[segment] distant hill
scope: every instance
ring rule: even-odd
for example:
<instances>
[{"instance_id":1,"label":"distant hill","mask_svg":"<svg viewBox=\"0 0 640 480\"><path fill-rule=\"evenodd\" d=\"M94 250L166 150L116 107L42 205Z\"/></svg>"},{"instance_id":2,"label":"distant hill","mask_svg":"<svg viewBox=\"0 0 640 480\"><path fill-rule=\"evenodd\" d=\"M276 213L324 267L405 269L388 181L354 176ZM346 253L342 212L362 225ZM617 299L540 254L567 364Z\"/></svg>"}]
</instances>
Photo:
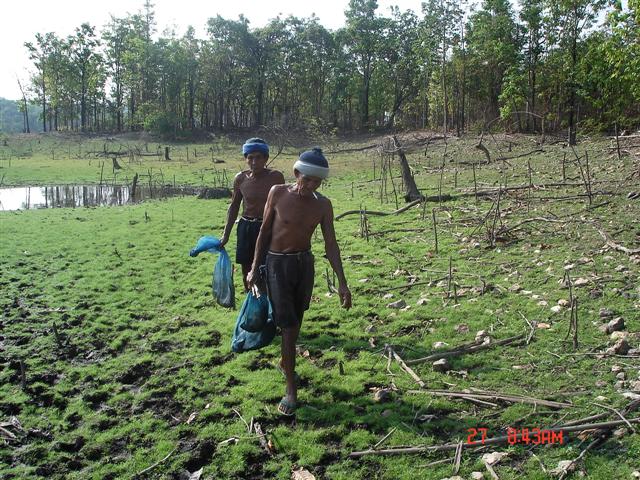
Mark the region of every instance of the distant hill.
<instances>
[{"instance_id":1,"label":"distant hill","mask_svg":"<svg viewBox=\"0 0 640 480\"><path fill-rule=\"evenodd\" d=\"M18 109L16 101L7 99L0 97L0 132L5 133L19 133L23 132L23 114ZM38 118L37 107L29 104L29 120L31 131L38 131L41 126Z\"/></svg>"}]
</instances>

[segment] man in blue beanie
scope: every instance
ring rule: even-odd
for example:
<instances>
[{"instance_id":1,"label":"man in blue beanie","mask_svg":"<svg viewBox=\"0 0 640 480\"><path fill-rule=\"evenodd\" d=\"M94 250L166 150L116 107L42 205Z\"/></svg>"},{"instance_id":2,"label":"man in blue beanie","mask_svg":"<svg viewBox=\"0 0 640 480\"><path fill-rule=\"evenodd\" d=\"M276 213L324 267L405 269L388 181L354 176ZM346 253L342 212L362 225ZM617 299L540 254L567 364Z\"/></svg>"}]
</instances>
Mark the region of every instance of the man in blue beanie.
<instances>
[{"instance_id":1,"label":"man in blue beanie","mask_svg":"<svg viewBox=\"0 0 640 480\"><path fill-rule=\"evenodd\" d=\"M316 227L320 224L324 240L326 257L337 276L339 285L338 290L342 307L349 309L351 305L351 295L344 273L334 228L332 203L327 198L316 192L321 183L329 175L329 164L318 147L301 154L294 165L295 183L291 185L277 185L271 188L264 211L264 220L258 237L252 269L248 276L248 285L254 285L258 279L259 260L266 252L266 284L273 311L273 319L282 331L282 338L280 368L284 371L286 379L286 392L278 406L278 411L285 415L293 415L297 405L297 388L295 370L295 347L304 313L309 307L314 281L314 257L311 251L311 238Z\"/></svg>"},{"instance_id":2,"label":"man in blue beanie","mask_svg":"<svg viewBox=\"0 0 640 480\"><path fill-rule=\"evenodd\" d=\"M247 275L253 261L256 242L262 222L263 213L268 194L272 186L284 183L283 173L265 167L269 157L269 146L262 138L249 138L243 146L243 154L249 169L239 172L234 179L232 198L227 214L227 219L221 240L222 247L228 242L231 231L239 212L240 204L243 203L243 212L237 228L237 235L236 262L241 264L245 290L248 291Z\"/></svg>"}]
</instances>

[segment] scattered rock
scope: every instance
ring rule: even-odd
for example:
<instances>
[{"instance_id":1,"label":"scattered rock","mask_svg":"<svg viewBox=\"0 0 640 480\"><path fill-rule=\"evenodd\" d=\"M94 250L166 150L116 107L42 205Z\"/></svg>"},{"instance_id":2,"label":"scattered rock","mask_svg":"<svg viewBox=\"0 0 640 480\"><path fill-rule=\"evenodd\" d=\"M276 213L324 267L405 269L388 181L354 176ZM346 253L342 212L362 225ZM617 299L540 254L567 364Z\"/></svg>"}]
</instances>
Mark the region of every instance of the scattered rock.
<instances>
[{"instance_id":1,"label":"scattered rock","mask_svg":"<svg viewBox=\"0 0 640 480\"><path fill-rule=\"evenodd\" d=\"M632 478L639 479L640 479L640 471L636 471L632 472Z\"/></svg>"},{"instance_id":2,"label":"scattered rock","mask_svg":"<svg viewBox=\"0 0 640 480\"><path fill-rule=\"evenodd\" d=\"M640 393L640 380L630 382L629 387L631 391Z\"/></svg>"},{"instance_id":3,"label":"scattered rock","mask_svg":"<svg viewBox=\"0 0 640 480\"><path fill-rule=\"evenodd\" d=\"M619 380L624 381L626 379L626 375L625 372L618 372L620 373L616 374L616 379Z\"/></svg>"},{"instance_id":4,"label":"scattered rock","mask_svg":"<svg viewBox=\"0 0 640 480\"><path fill-rule=\"evenodd\" d=\"M618 331L624 330L625 326L624 319L621 317L616 317L607 324L607 333L617 332Z\"/></svg>"},{"instance_id":5,"label":"scattered rock","mask_svg":"<svg viewBox=\"0 0 640 480\"><path fill-rule=\"evenodd\" d=\"M518 284L514 284L509 287L509 291L512 292L516 293L521 291L522 289L522 287Z\"/></svg>"},{"instance_id":6,"label":"scattered rock","mask_svg":"<svg viewBox=\"0 0 640 480\"><path fill-rule=\"evenodd\" d=\"M494 465L501 461L504 457L508 456L509 455L505 452L493 452L489 453L483 454L482 459L483 463L490 465Z\"/></svg>"},{"instance_id":7,"label":"scattered rock","mask_svg":"<svg viewBox=\"0 0 640 480\"><path fill-rule=\"evenodd\" d=\"M623 397L633 401L634 400L640 400L640 393L628 392L623 392L622 395Z\"/></svg>"},{"instance_id":8,"label":"scattered rock","mask_svg":"<svg viewBox=\"0 0 640 480\"><path fill-rule=\"evenodd\" d=\"M599 388L605 387L607 384L608 383L602 380L598 380L595 382L595 386Z\"/></svg>"},{"instance_id":9,"label":"scattered rock","mask_svg":"<svg viewBox=\"0 0 640 480\"><path fill-rule=\"evenodd\" d=\"M474 480L484 480L484 475L483 473L478 471L473 471L475 472L471 472L471 479Z\"/></svg>"},{"instance_id":10,"label":"scattered rock","mask_svg":"<svg viewBox=\"0 0 640 480\"><path fill-rule=\"evenodd\" d=\"M575 280L574 279L573 286L578 287L584 286L590 283L590 280L582 277Z\"/></svg>"},{"instance_id":11,"label":"scattered rock","mask_svg":"<svg viewBox=\"0 0 640 480\"><path fill-rule=\"evenodd\" d=\"M628 268L628 267L624 265L619 265L615 267L615 271L618 272L623 272L629 269Z\"/></svg>"},{"instance_id":12,"label":"scattered rock","mask_svg":"<svg viewBox=\"0 0 640 480\"><path fill-rule=\"evenodd\" d=\"M447 359L441 359L436 361L431 365L433 366L433 370L437 372L446 372L450 369L450 365Z\"/></svg>"},{"instance_id":13,"label":"scattered rock","mask_svg":"<svg viewBox=\"0 0 640 480\"><path fill-rule=\"evenodd\" d=\"M611 368L611 372L615 374L619 373L619 372L623 371L623 367L619 365L613 365Z\"/></svg>"},{"instance_id":14,"label":"scattered rock","mask_svg":"<svg viewBox=\"0 0 640 480\"><path fill-rule=\"evenodd\" d=\"M557 305L553 307L552 306L550 310L554 313L558 313L562 311L562 306L558 305Z\"/></svg>"},{"instance_id":15,"label":"scattered rock","mask_svg":"<svg viewBox=\"0 0 640 480\"><path fill-rule=\"evenodd\" d=\"M600 403L609 401L608 400L607 397L601 396L599 396L595 398L596 401Z\"/></svg>"},{"instance_id":16,"label":"scattered rock","mask_svg":"<svg viewBox=\"0 0 640 480\"><path fill-rule=\"evenodd\" d=\"M370 279L368 278L364 278L357 280L361 283L366 283L370 281Z\"/></svg>"},{"instance_id":17,"label":"scattered rock","mask_svg":"<svg viewBox=\"0 0 640 480\"><path fill-rule=\"evenodd\" d=\"M547 306L548 304L548 302L544 300L542 300L538 302L538 305L541 306Z\"/></svg>"},{"instance_id":18,"label":"scattered rock","mask_svg":"<svg viewBox=\"0 0 640 480\"><path fill-rule=\"evenodd\" d=\"M614 311L610 309L606 308L602 307L604 308L600 308L599 313L600 318L605 319L610 318L614 316Z\"/></svg>"},{"instance_id":19,"label":"scattered rock","mask_svg":"<svg viewBox=\"0 0 640 480\"><path fill-rule=\"evenodd\" d=\"M557 303L559 307L568 307L570 305L568 300L564 299L559 299Z\"/></svg>"},{"instance_id":20,"label":"scattered rock","mask_svg":"<svg viewBox=\"0 0 640 480\"><path fill-rule=\"evenodd\" d=\"M371 333L377 331L377 329L374 324L370 324L366 327L365 328L365 332L367 333Z\"/></svg>"},{"instance_id":21,"label":"scattered rock","mask_svg":"<svg viewBox=\"0 0 640 480\"><path fill-rule=\"evenodd\" d=\"M484 330L481 330L477 332L475 337L475 341L478 342L484 341L484 338L489 336L488 332Z\"/></svg>"},{"instance_id":22,"label":"scattered rock","mask_svg":"<svg viewBox=\"0 0 640 480\"><path fill-rule=\"evenodd\" d=\"M407 306L406 302L402 299L390 303L386 306L389 308L398 309L402 309L406 307Z\"/></svg>"},{"instance_id":23,"label":"scattered rock","mask_svg":"<svg viewBox=\"0 0 640 480\"><path fill-rule=\"evenodd\" d=\"M300 470L293 470L291 480L315 480L315 476L312 474L307 470L303 468L298 469Z\"/></svg>"},{"instance_id":24,"label":"scattered rock","mask_svg":"<svg viewBox=\"0 0 640 480\"><path fill-rule=\"evenodd\" d=\"M618 381L614 384L614 388L619 391L625 388L625 382L623 381Z\"/></svg>"},{"instance_id":25,"label":"scattered rock","mask_svg":"<svg viewBox=\"0 0 640 480\"><path fill-rule=\"evenodd\" d=\"M393 294L391 293L387 293L381 298L385 299L389 299L393 298Z\"/></svg>"},{"instance_id":26,"label":"scattered rock","mask_svg":"<svg viewBox=\"0 0 640 480\"><path fill-rule=\"evenodd\" d=\"M626 339L628 336L628 332L624 331L616 331L612 333L611 332L610 339L614 342L624 338Z\"/></svg>"},{"instance_id":27,"label":"scattered rock","mask_svg":"<svg viewBox=\"0 0 640 480\"><path fill-rule=\"evenodd\" d=\"M623 338L619 340L611 347L607 349L605 353L610 354L622 355L626 355L629 351L630 347L626 339Z\"/></svg>"},{"instance_id":28,"label":"scattered rock","mask_svg":"<svg viewBox=\"0 0 640 480\"><path fill-rule=\"evenodd\" d=\"M551 328L551 325L547 323L541 322L540 322L535 326L539 329L547 329Z\"/></svg>"},{"instance_id":29,"label":"scattered rock","mask_svg":"<svg viewBox=\"0 0 640 480\"><path fill-rule=\"evenodd\" d=\"M564 475L575 470L575 464L573 460L564 460L559 462L557 467L549 472L550 473L555 476L559 476Z\"/></svg>"},{"instance_id":30,"label":"scattered rock","mask_svg":"<svg viewBox=\"0 0 640 480\"><path fill-rule=\"evenodd\" d=\"M597 289L591 289L589 293L590 298L595 299L602 297L603 293L601 290Z\"/></svg>"},{"instance_id":31,"label":"scattered rock","mask_svg":"<svg viewBox=\"0 0 640 480\"><path fill-rule=\"evenodd\" d=\"M417 300L416 305L420 306L424 305L430 301L428 298L421 298Z\"/></svg>"},{"instance_id":32,"label":"scattered rock","mask_svg":"<svg viewBox=\"0 0 640 480\"><path fill-rule=\"evenodd\" d=\"M455 331L460 334L468 333L469 331L469 326L465 324L460 324L455 326Z\"/></svg>"},{"instance_id":33,"label":"scattered rock","mask_svg":"<svg viewBox=\"0 0 640 480\"><path fill-rule=\"evenodd\" d=\"M381 411L381 416L386 417L387 417L393 414L393 410L387 409L382 412Z\"/></svg>"},{"instance_id":34,"label":"scattered rock","mask_svg":"<svg viewBox=\"0 0 640 480\"><path fill-rule=\"evenodd\" d=\"M384 388L380 388L382 389L376 389L374 392L373 398L375 402L380 403L386 402L391 400L391 395L392 393L390 389Z\"/></svg>"},{"instance_id":35,"label":"scattered rock","mask_svg":"<svg viewBox=\"0 0 640 480\"><path fill-rule=\"evenodd\" d=\"M445 343L447 342L438 341L433 343L433 348L436 349L441 349L446 347L450 344Z\"/></svg>"},{"instance_id":36,"label":"scattered rock","mask_svg":"<svg viewBox=\"0 0 640 480\"><path fill-rule=\"evenodd\" d=\"M532 291L526 290L522 290L520 293L523 295L531 295L532 293Z\"/></svg>"}]
</instances>

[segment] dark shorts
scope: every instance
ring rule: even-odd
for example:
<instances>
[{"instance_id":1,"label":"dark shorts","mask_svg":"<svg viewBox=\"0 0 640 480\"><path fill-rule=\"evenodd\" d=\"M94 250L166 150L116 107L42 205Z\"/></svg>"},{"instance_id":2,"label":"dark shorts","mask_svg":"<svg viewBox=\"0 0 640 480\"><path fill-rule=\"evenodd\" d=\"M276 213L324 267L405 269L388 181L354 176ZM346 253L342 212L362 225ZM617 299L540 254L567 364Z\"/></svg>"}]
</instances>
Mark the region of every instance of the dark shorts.
<instances>
[{"instance_id":1,"label":"dark shorts","mask_svg":"<svg viewBox=\"0 0 640 480\"><path fill-rule=\"evenodd\" d=\"M273 311L273 317L276 324L281 328L293 327L301 324L304 312L309 306L314 284L314 257L310 251L291 254L276 254L269 252L266 257L266 272L267 288Z\"/></svg>"},{"instance_id":2,"label":"dark shorts","mask_svg":"<svg viewBox=\"0 0 640 480\"><path fill-rule=\"evenodd\" d=\"M247 265L251 265L253 261L255 248L262 221L256 220L251 221L241 217L238 224L237 231L236 263Z\"/></svg>"}]
</instances>

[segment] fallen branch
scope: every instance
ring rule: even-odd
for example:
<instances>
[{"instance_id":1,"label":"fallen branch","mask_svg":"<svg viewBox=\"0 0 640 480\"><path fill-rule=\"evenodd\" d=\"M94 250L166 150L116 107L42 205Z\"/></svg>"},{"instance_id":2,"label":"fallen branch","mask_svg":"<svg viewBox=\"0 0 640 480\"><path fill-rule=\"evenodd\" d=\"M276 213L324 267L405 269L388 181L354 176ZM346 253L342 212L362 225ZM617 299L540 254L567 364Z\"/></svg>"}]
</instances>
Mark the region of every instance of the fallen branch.
<instances>
[{"instance_id":1,"label":"fallen branch","mask_svg":"<svg viewBox=\"0 0 640 480\"><path fill-rule=\"evenodd\" d=\"M630 249L621 245L617 243L605 232L596 226L597 225L591 224L597 230L600 235L605 241L607 246L615 250L625 253L629 255L635 255L640 254L640 249Z\"/></svg>"},{"instance_id":2,"label":"fallen branch","mask_svg":"<svg viewBox=\"0 0 640 480\"><path fill-rule=\"evenodd\" d=\"M539 399L522 395L487 392L472 393L441 390L411 390L406 393L412 393L416 394L421 393L437 396L459 398L470 400L501 400L513 403L525 403L549 407L558 409L572 407L573 405L569 403L558 402L547 400Z\"/></svg>"},{"instance_id":3,"label":"fallen branch","mask_svg":"<svg viewBox=\"0 0 640 480\"><path fill-rule=\"evenodd\" d=\"M375 450L371 449L363 451L357 451L349 454L349 458L357 458L369 455L392 455L418 453L425 453L455 450L458 448L459 442L439 445L425 446L403 447ZM540 429L541 431L550 432L579 432L591 430L610 429L627 423L620 420L616 421L579 425L567 427L550 428ZM500 445L509 443L509 441L517 443L522 442L523 434L520 433L516 435L503 436L486 439L481 444L477 443L463 443L463 448L493 445ZM627 420L631 423L640 423L640 417Z\"/></svg>"},{"instance_id":4,"label":"fallen branch","mask_svg":"<svg viewBox=\"0 0 640 480\"><path fill-rule=\"evenodd\" d=\"M417 359L409 360L406 363L410 365L432 361L439 360L437 359L459 356L469 353L473 353L478 351L492 348L496 346L502 346L511 344L526 339L526 335L521 334L509 338L494 342L488 343L474 344L453 350L446 351L430 355L429 356Z\"/></svg>"},{"instance_id":5,"label":"fallen branch","mask_svg":"<svg viewBox=\"0 0 640 480\"><path fill-rule=\"evenodd\" d=\"M385 345L385 350L392 354L392 355L396 361L401 367L404 370L416 381L421 388L425 388L425 383L420 378L402 359L394 350L389 344Z\"/></svg>"},{"instance_id":6,"label":"fallen branch","mask_svg":"<svg viewBox=\"0 0 640 480\"><path fill-rule=\"evenodd\" d=\"M253 428L257 435L258 435L260 444L265 451L269 456L273 456L273 450L269 443L266 439L266 435L263 431L261 425L257 422L253 423Z\"/></svg>"}]
</instances>

